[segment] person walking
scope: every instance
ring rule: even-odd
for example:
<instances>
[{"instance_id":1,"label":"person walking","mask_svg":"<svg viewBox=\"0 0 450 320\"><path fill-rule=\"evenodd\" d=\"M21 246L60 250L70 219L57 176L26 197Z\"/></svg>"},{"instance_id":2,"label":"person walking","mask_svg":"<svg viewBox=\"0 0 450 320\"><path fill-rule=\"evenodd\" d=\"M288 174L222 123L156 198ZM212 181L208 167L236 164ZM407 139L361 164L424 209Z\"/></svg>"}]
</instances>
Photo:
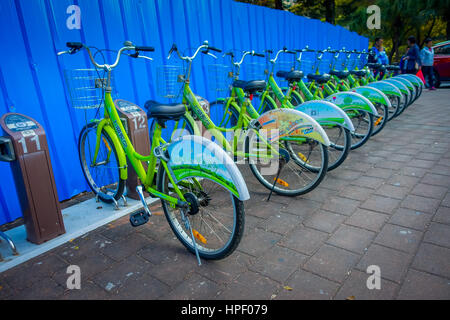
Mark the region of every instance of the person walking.
<instances>
[{"instance_id":1,"label":"person walking","mask_svg":"<svg viewBox=\"0 0 450 320\"><path fill-rule=\"evenodd\" d=\"M416 43L416 37L412 36L408 38L408 46L409 48L407 52L405 57L403 57L404 64L405 64L404 68L404 72L408 74L416 74L421 66L420 55L420 49L418 45Z\"/></svg>"},{"instance_id":2,"label":"person walking","mask_svg":"<svg viewBox=\"0 0 450 320\"><path fill-rule=\"evenodd\" d=\"M427 38L426 40L425 38L425 44L423 48L420 53L420 57L422 66L422 70L424 77L427 81L429 90L437 90L434 86L434 71L433 67L434 61L434 50L432 47L432 40L431 38Z\"/></svg>"}]
</instances>

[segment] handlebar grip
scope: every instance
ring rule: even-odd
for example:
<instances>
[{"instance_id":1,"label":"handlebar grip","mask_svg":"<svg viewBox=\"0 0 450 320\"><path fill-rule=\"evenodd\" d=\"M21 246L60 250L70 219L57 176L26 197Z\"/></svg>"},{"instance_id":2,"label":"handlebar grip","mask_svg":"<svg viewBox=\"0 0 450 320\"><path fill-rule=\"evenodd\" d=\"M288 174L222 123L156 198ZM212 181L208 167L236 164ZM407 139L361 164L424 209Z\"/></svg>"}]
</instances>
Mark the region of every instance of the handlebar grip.
<instances>
[{"instance_id":1,"label":"handlebar grip","mask_svg":"<svg viewBox=\"0 0 450 320\"><path fill-rule=\"evenodd\" d=\"M156 50L152 47L144 46L135 46L135 50L138 51L150 52L154 52Z\"/></svg>"},{"instance_id":2,"label":"handlebar grip","mask_svg":"<svg viewBox=\"0 0 450 320\"><path fill-rule=\"evenodd\" d=\"M269 49L263 51L266 52L270 54L274 53L273 52L273 50Z\"/></svg>"},{"instance_id":3,"label":"handlebar grip","mask_svg":"<svg viewBox=\"0 0 450 320\"><path fill-rule=\"evenodd\" d=\"M296 52L291 50L287 50L284 52L291 54L296 54Z\"/></svg>"},{"instance_id":4,"label":"handlebar grip","mask_svg":"<svg viewBox=\"0 0 450 320\"><path fill-rule=\"evenodd\" d=\"M84 45L80 42L68 42L67 41L66 46L72 49L77 50L81 49L83 46Z\"/></svg>"},{"instance_id":5,"label":"handlebar grip","mask_svg":"<svg viewBox=\"0 0 450 320\"><path fill-rule=\"evenodd\" d=\"M254 53L253 56L263 57L264 59L265 55L264 54L258 53Z\"/></svg>"},{"instance_id":6,"label":"handlebar grip","mask_svg":"<svg viewBox=\"0 0 450 320\"><path fill-rule=\"evenodd\" d=\"M222 52L222 50L211 46L208 46L208 50L210 50L218 52Z\"/></svg>"}]
</instances>

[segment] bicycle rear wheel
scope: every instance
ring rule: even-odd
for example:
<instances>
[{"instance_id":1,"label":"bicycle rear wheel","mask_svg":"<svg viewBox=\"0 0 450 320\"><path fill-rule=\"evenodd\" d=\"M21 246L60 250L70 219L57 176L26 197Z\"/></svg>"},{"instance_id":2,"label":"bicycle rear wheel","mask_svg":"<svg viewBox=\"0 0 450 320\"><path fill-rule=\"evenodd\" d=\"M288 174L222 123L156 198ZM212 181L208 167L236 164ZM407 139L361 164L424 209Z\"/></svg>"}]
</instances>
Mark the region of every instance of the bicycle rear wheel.
<instances>
[{"instance_id":1,"label":"bicycle rear wheel","mask_svg":"<svg viewBox=\"0 0 450 320\"><path fill-rule=\"evenodd\" d=\"M203 259L215 260L222 259L231 254L237 247L242 237L244 230L244 204L230 192L216 182L203 177L195 176L191 176L178 181L176 184L186 199L190 204L190 212L185 214L185 218L189 221L194 237L193 238L184 220L183 214L179 208L174 208L167 202L161 199L162 206L166 217L172 230L180 241L191 253L195 253L194 240L200 255ZM166 170L161 165L158 174L158 191L177 197L169 180Z\"/></svg>"},{"instance_id":2,"label":"bicycle rear wheel","mask_svg":"<svg viewBox=\"0 0 450 320\"><path fill-rule=\"evenodd\" d=\"M78 145L79 157L83 172L87 182L92 191L97 195L100 200L107 203L111 203L115 200L119 200L124 191L126 180L121 179L120 174L120 169L117 151L108 133L103 129L101 133L99 149L95 163L94 156L96 147L97 133L97 122L86 125L81 131Z\"/></svg>"},{"instance_id":3,"label":"bicycle rear wheel","mask_svg":"<svg viewBox=\"0 0 450 320\"><path fill-rule=\"evenodd\" d=\"M380 132L385 126L388 120L387 121L388 108L385 104L376 103L375 106L379 115L375 117L374 122L374 126L372 134L372 136L374 136Z\"/></svg>"},{"instance_id":4,"label":"bicycle rear wheel","mask_svg":"<svg viewBox=\"0 0 450 320\"><path fill-rule=\"evenodd\" d=\"M308 193L316 188L321 182L325 176L328 166L328 154L327 147L315 141L305 138L303 142L285 141L279 143L279 148L280 156L274 156L270 159L261 157L251 158L249 162L250 169L259 182L268 189L280 195L292 197ZM257 141L258 148L261 147Z\"/></svg>"},{"instance_id":5,"label":"bicycle rear wheel","mask_svg":"<svg viewBox=\"0 0 450 320\"><path fill-rule=\"evenodd\" d=\"M367 112L359 110L350 110L346 112L352 121L355 129L355 132L352 133L352 141L351 150L354 150L363 146L368 141L372 134L374 125L373 115Z\"/></svg>"}]
</instances>

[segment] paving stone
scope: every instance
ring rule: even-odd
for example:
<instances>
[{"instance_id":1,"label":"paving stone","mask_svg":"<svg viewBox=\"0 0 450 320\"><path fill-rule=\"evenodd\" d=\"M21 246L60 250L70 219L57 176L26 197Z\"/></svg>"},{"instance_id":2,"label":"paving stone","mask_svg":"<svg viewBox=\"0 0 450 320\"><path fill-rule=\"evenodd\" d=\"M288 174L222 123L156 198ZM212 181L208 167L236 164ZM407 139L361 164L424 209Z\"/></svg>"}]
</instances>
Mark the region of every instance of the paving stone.
<instances>
[{"instance_id":1,"label":"paving stone","mask_svg":"<svg viewBox=\"0 0 450 320\"><path fill-rule=\"evenodd\" d=\"M302 220L308 217L314 213L315 211L319 209L322 204L323 203L319 202L299 197L299 198L294 199L289 205L284 208L281 212L286 212L299 216Z\"/></svg>"},{"instance_id":2,"label":"paving stone","mask_svg":"<svg viewBox=\"0 0 450 320\"><path fill-rule=\"evenodd\" d=\"M34 283L30 288L24 289L18 292L12 299L27 300L52 300L56 299L61 296L64 292L64 288L55 282L55 281L48 277Z\"/></svg>"},{"instance_id":3,"label":"paving stone","mask_svg":"<svg viewBox=\"0 0 450 320\"><path fill-rule=\"evenodd\" d=\"M442 200L441 205L443 206L450 207L450 193L447 193L444 199Z\"/></svg>"},{"instance_id":4,"label":"paving stone","mask_svg":"<svg viewBox=\"0 0 450 320\"><path fill-rule=\"evenodd\" d=\"M446 187L450 187L450 179L447 177L449 176L436 174L427 173L422 179L421 182L427 184Z\"/></svg>"},{"instance_id":5,"label":"paving stone","mask_svg":"<svg viewBox=\"0 0 450 320\"><path fill-rule=\"evenodd\" d=\"M362 173L359 171L344 169L341 168L337 169L326 174L329 175L335 178L345 180L351 180L349 181L355 180L360 177Z\"/></svg>"},{"instance_id":6,"label":"paving stone","mask_svg":"<svg viewBox=\"0 0 450 320\"><path fill-rule=\"evenodd\" d=\"M195 266L192 270L201 275L219 284L224 284L229 283L239 275L247 271L250 266L254 264L256 258L253 257L237 250L229 256L224 259L218 260L211 260L203 263L201 267ZM169 273L165 275L166 279L170 273Z\"/></svg>"},{"instance_id":7,"label":"paving stone","mask_svg":"<svg viewBox=\"0 0 450 320\"><path fill-rule=\"evenodd\" d=\"M279 290L280 284L272 280L257 273L250 271L248 271L241 275L235 280L229 284L225 290L220 294L219 298L226 300L268 300Z\"/></svg>"},{"instance_id":8,"label":"paving stone","mask_svg":"<svg viewBox=\"0 0 450 320\"><path fill-rule=\"evenodd\" d=\"M406 252L411 253L415 252L420 242L422 236L421 232L407 228L390 224L385 224L381 231L375 239L375 243Z\"/></svg>"},{"instance_id":9,"label":"paving stone","mask_svg":"<svg viewBox=\"0 0 450 320\"><path fill-rule=\"evenodd\" d=\"M362 201L366 200L371 194L374 190L358 186L350 185L346 187L339 193L339 197L340 196L351 199Z\"/></svg>"},{"instance_id":10,"label":"paving stone","mask_svg":"<svg viewBox=\"0 0 450 320\"><path fill-rule=\"evenodd\" d=\"M358 179L351 182L354 186L355 185L362 187L365 187L371 189L376 189L380 187L383 184L384 180L380 178L365 176L363 176L359 178Z\"/></svg>"},{"instance_id":11,"label":"paving stone","mask_svg":"<svg viewBox=\"0 0 450 320\"><path fill-rule=\"evenodd\" d=\"M360 207L364 209L390 214L399 206L400 202L400 200L374 195L373 195L363 203Z\"/></svg>"},{"instance_id":12,"label":"paving stone","mask_svg":"<svg viewBox=\"0 0 450 320\"><path fill-rule=\"evenodd\" d=\"M335 196L338 192L335 190L324 188L319 186L312 191L306 194L301 196L302 199L307 199L315 201L321 203L327 202L329 198Z\"/></svg>"},{"instance_id":13,"label":"paving stone","mask_svg":"<svg viewBox=\"0 0 450 320\"><path fill-rule=\"evenodd\" d=\"M445 277L450 279L450 249L432 244L428 243L422 243L420 246L412 265L413 268L430 273L436 275Z\"/></svg>"},{"instance_id":14,"label":"paving stone","mask_svg":"<svg viewBox=\"0 0 450 320\"><path fill-rule=\"evenodd\" d=\"M257 257L264 253L267 250L272 247L281 239L281 235L272 232L268 232L261 229L257 229L252 232L245 233L243 238L239 246L239 250L252 256Z\"/></svg>"},{"instance_id":15,"label":"paving stone","mask_svg":"<svg viewBox=\"0 0 450 320\"><path fill-rule=\"evenodd\" d=\"M195 273L194 274L174 289L161 297L162 299L167 300L189 300L206 299L211 300L216 299L222 291L222 287L206 278Z\"/></svg>"},{"instance_id":16,"label":"paving stone","mask_svg":"<svg viewBox=\"0 0 450 320\"><path fill-rule=\"evenodd\" d=\"M415 156L416 159L427 160L436 161L441 160L439 159L443 157L442 156L441 154L433 153L417 153Z\"/></svg>"},{"instance_id":17,"label":"paving stone","mask_svg":"<svg viewBox=\"0 0 450 320\"><path fill-rule=\"evenodd\" d=\"M433 219L433 221L443 223L450 224L450 207L439 207Z\"/></svg>"},{"instance_id":18,"label":"paving stone","mask_svg":"<svg viewBox=\"0 0 450 320\"><path fill-rule=\"evenodd\" d=\"M392 176L392 175L394 171L391 169L375 168L371 168L371 169L366 172L365 171L365 176L375 177L378 178L387 179Z\"/></svg>"},{"instance_id":19,"label":"paving stone","mask_svg":"<svg viewBox=\"0 0 450 320\"><path fill-rule=\"evenodd\" d=\"M430 221L432 216L429 214L414 210L403 208L399 208L392 216L389 221L389 223L409 228L414 229L421 231L424 231Z\"/></svg>"},{"instance_id":20,"label":"paving stone","mask_svg":"<svg viewBox=\"0 0 450 320\"><path fill-rule=\"evenodd\" d=\"M105 290L94 283L90 281L85 281L81 280L81 289L70 289L72 290L66 289L63 295L59 296L58 295L58 299L65 300L104 300L108 299L108 294Z\"/></svg>"},{"instance_id":21,"label":"paving stone","mask_svg":"<svg viewBox=\"0 0 450 320\"><path fill-rule=\"evenodd\" d=\"M147 261L135 255L134 256L130 256L126 259L120 262L114 264L108 269L103 272L96 275L92 279L96 284L104 289L109 292L114 293L116 292L129 281L142 277L145 272L153 266Z\"/></svg>"},{"instance_id":22,"label":"paving stone","mask_svg":"<svg viewBox=\"0 0 450 320\"><path fill-rule=\"evenodd\" d=\"M322 232L308 228L301 228L295 229L283 239L280 241L280 245L286 247L304 254L310 255L318 249L325 241L328 237L327 233Z\"/></svg>"},{"instance_id":23,"label":"paving stone","mask_svg":"<svg viewBox=\"0 0 450 320\"><path fill-rule=\"evenodd\" d=\"M349 184L349 181L344 180L326 176L324 180L321 184L321 187L330 189L338 191L343 190L341 189Z\"/></svg>"},{"instance_id":24,"label":"paving stone","mask_svg":"<svg viewBox=\"0 0 450 320\"><path fill-rule=\"evenodd\" d=\"M107 225L107 229L101 233L101 235L113 241L117 241L121 239L125 238L131 234L134 233L135 229L131 225L128 219L122 218L121 218Z\"/></svg>"},{"instance_id":25,"label":"paving stone","mask_svg":"<svg viewBox=\"0 0 450 320\"><path fill-rule=\"evenodd\" d=\"M388 161L382 161L377 163L376 166L377 167L381 168L390 169L398 170L404 165L400 162L392 161L386 160Z\"/></svg>"},{"instance_id":26,"label":"paving stone","mask_svg":"<svg viewBox=\"0 0 450 320\"><path fill-rule=\"evenodd\" d=\"M368 289L367 284L367 280L370 274L356 270L352 270L352 271L348 278L344 283L344 284L339 290L334 299L345 300L349 299L360 300L389 300L393 299L397 290L398 285L390 281L384 280L386 279L381 279L380 289Z\"/></svg>"},{"instance_id":27,"label":"paving stone","mask_svg":"<svg viewBox=\"0 0 450 320\"><path fill-rule=\"evenodd\" d=\"M84 236L73 240L66 243L60 247L56 248L55 253L65 261L69 262L71 264L75 264L76 261L80 259L91 256L95 256L100 253L100 249L104 248L107 244L111 244L113 241L105 237L98 233L90 233Z\"/></svg>"},{"instance_id":28,"label":"paving stone","mask_svg":"<svg viewBox=\"0 0 450 320\"><path fill-rule=\"evenodd\" d=\"M354 227L345 225L343 225L328 239L327 243L328 243L341 248L358 253L364 253L376 234L373 232L359 228Z\"/></svg>"},{"instance_id":29,"label":"paving stone","mask_svg":"<svg viewBox=\"0 0 450 320\"><path fill-rule=\"evenodd\" d=\"M298 227L301 223L303 219L301 217L291 214L285 212L281 212L272 216L268 219L261 222L259 228L272 232L277 233L283 235L288 233L294 228Z\"/></svg>"},{"instance_id":30,"label":"paving stone","mask_svg":"<svg viewBox=\"0 0 450 320\"><path fill-rule=\"evenodd\" d=\"M435 164L435 161L423 160L418 159L414 159L414 160L408 162L408 164L409 166L423 168L428 169L432 168Z\"/></svg>"},{"instance_id":31,"label":"paving stone","mask_svg":"<svg viewBox=\"0 0 450 320\"><path fill-rule=\"evenodd\" d=\"M355 266L360 257L360 256L342 249L327 245L324 245L316 252L304 266L304 270L310 271L332 281L341 282L348 276L348 272Z\"/></svg>"},{"instance_id":32,"label":"paving stone","mask_svg":"<svg viewBox=\"0 0 450 320\"><path fill-rule=\"evenodd\" d=\"M380 213L363 209L358 208L354 214L345 221L346 224L365 229L376 232L380 231L382 227L389 217L387 215Z\"/></svg>"},{"instance_id":33,"label":"paving stone","mask_svg":"<svg viewBox=\"0 0 450 320\"><path fill-rule=\"evenodd\" d=\"M325 211L321 210L314 213L311 217L304 221L304 225L311 228L319 230L324 232L331 233L336 230L338 226L342 224L346 218L344 215L337 214L330 212Z\"/></svg>"},{"instance_id":34,"label":"paving stone","mask_svg":"<svg viewBox=\"0 0 450 320\"><path fill-rule=\"evenodd\" d=\"M424 176L428 171L428 169L424 169L415 167L403 167L400 172L401 175L416 177L420 178Z\"/></svg>"},{"instance_id":35,"label":"paving stone","mask_svg":"<svg viewBox=\"0 0 450 320\"><path fill-rule=\"evenodd\" d=\"M430 173L442 175L450 176L450 168L449 166L445 166L441 165L437 164L439 165L435 165L431 170L429 170Z\"/></svg>"},{"instance_id":36,"label":"paving stone","mask_svg":"<svg viewBox=\"0 0 450 320\"><path fill-rule=\"evenodd\" d=\"M385 184L376 190L375 194L380 195L387 197L401 200L405 198L408 193L409 189L410 188L404 187L399 187L387 184Z\"/></svg>"},{"instance_id":37,"label":"paving stone","mask_svg":"<svg viewBox=\"0 0 450 320\"><path fill-rule=\"evenodd\" d=\"M306 262L308 257L295 251L282 247L276 246L271 248L268 252L258 259L254 264L250 266L250 269L266 276L272 279L281 283L284 283L290 275Z\"/></svg>"},{"instance_id":38,"label":"paving stone","mask_svg":"<svg viewBox=\"0 0 450 320\"><path fill-rule=\"evenodd\" d=\"M12 289L20 291L31 286L35 283L45 278L50 277L54 274L57 269L66 268L70 265L57 256L52 254L45 255L39 256L27 262L12 269L7 270L3 274L4 279Z\"/></svg>"},{"instance_id":39,"label":"paving stone","mask_svg":"<svg viewBox=\"0 0 450 320\"><path fill-rule=\"evenodd\" d=\"M411 192L411 194L418 195L423 197L427 197L437 199L443 199L446 194L448 190L448 188L419 183L414 188Z\"/></svg>"},{"instance_id":40,"label":"paving stone","mask_svg":"<svg viewBox=\"0 0 450 320\"><path fill-rule=\"evenodd\" d=\"M334 198L329 199L329 201L325 203L322 207L323 210L331 211L337 213L349 216L350 215L354 212L359 205L360 203L359 201L345 198L332 197Z\"/></svg>"},{"instance_id":41,"label":"paving stone","mask_svg":"<svg viewBox=\"0 0 450 320\"><path fill-rule=\"evenodd\" d=\"M432 222L425 234L424 239L424 241L443 246L450 248L450 225L443 224L434 222Z\"/></svg>"},{"instance_id":42,"label":"paving stone","mask_svg":"<svg viewBox=\"0 0 450 320\"><path fill-rule=\"evenodd\" d=\"M375 244L372 244L357 266L358 269L367 272L367 267L374 265L380 267L381 277L395 282L400 283L403 277L406 273L413 258L413 255Z\"/></svg>"},{"instance_id":43,"label":"paving stone","mask_svg":"<svg viewBox=\"0 0 450 320\"><path fill-rule=\"evenodd\" d=\"M411 161L413 157L412 155L396 154L392 154L389 156L389 160L397 162L401 162L403 163L408 162L409 165L414 166L419 166L417 165L411 165L410 162L415 162L413 161L415 160Z\"/></svg>"},{"instance_id":44,"label":"paving stone","mask_svg":"<svg viewBox=\"0 0 450 320\"><path fill-rule=\"evenodd\" d=\"M416 177L395 174L388 179L386 183L390 184L395 186L412 188L419 182L420 178Z\"/></svg>"},{"instance_id":45,"label":"paving stone","mask_svg":"<svg viewBox=\"0 0 450 320\"><path fill-rule=\"evenodd\" d=\"M138 233L134 233L130 235L130 236L106 245L102 250L102 253L111 258L117 261L120 261L136 252L142 248L148 245L154 241Z\"/></svg>"},{"instance_id":46,"label":"paving stone","mask_svg":"<svg viewBox=\"0 0 450 320\"><path fill-rule=\"evenodd\" d=\"M436 199L434 199L413 195L408 195L402 202L400 206L406 208L422 212L429 213L435 213L439 205L440 201Z\"/></svg>"},{"instance_id":47,"label":"paving stone","mask_svg":"<svg viewBox=\"0 0 450 320\"><path fill-rule=\"evenodd\" d=\"M323 278L309 272L300 269L299 271L295 272L286 283L287 286L293 289L291 290L282 289L275 299L284 300L331 300L337 290L339 285L336 283Z\"/></svg>"},{"instance_id":48,"label":"paving stone","mask_svg":"<svg viewBox=\"0 0 450 320\"><path fill-rule=\"evenodd\" d=\"M450 285L449 280L444 278L410 269L396 299L407 300L448 300L450 296Z\"/></svg>"}]
</instances>

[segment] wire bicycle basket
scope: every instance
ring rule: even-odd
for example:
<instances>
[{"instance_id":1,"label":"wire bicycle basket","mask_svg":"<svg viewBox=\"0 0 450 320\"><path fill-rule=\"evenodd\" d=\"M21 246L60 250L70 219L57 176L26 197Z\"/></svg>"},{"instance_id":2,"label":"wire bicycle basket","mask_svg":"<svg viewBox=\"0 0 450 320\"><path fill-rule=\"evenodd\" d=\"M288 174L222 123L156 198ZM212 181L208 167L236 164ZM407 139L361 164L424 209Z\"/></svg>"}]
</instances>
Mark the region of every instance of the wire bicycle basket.
<instances>
[{"instance_id":1,"label":"wire bicycle basket","mask_svg":"<svg viewBox=\"0 0 450 320\"><path fill-rule=\"evenodd\" d=\"M104 106L104 94L107 84L107 74L101 70L93 69L68 69L63 71L73 109L96 109ZM111 83L113 80L111 77Z\"/></svg>"},{"instance_id":2,"label":"wire bicycle basket","mask_svg":"<svg viewBox=\"0 0 450 320\"><path fill-rule=\"evenodd\" d=\"M223 64L211 64L207 66L208 74L208 84L210 91L215 91L216 93L227 92L230 90L230 86L233 76L232 72L231 67Z\"/></svg>"},{"instance_id":3,"label":"wire bicycle basket","mask_svg":"<svg viewBox=\"0 0 450 320\"><path fill-rule=\"evenodd\" d=\"M180 65L161 65L157 67L157 91L158 95L164 98L173 99L179 97L184 83L184 68Z\"/></svg>"},{"instance_id":4,"label":"wire bicycle basket","mask_svg":"<svg viewBox=\"0 0 450 320\"><path fill-rule=\"evenodd\" d=\"M309 59L301 59L300 63L299 64L299 70L303 72L305 76L312 73L315 73L315 60Z\"/></svg>"},{"instance_id":5,"label":"wire bicycle basket","mask_svg":"<svg viewBox=\"0 0 450 320\"><path fill-rule=\"evenodd\" d=\"M269 72L266 66L266 64L262 63L256 63L250 62L242 65L241 70L241 75L240 79L243 80L249 81L254 80L265 80L267 77Z\"/></svg>"}]
</instances>

